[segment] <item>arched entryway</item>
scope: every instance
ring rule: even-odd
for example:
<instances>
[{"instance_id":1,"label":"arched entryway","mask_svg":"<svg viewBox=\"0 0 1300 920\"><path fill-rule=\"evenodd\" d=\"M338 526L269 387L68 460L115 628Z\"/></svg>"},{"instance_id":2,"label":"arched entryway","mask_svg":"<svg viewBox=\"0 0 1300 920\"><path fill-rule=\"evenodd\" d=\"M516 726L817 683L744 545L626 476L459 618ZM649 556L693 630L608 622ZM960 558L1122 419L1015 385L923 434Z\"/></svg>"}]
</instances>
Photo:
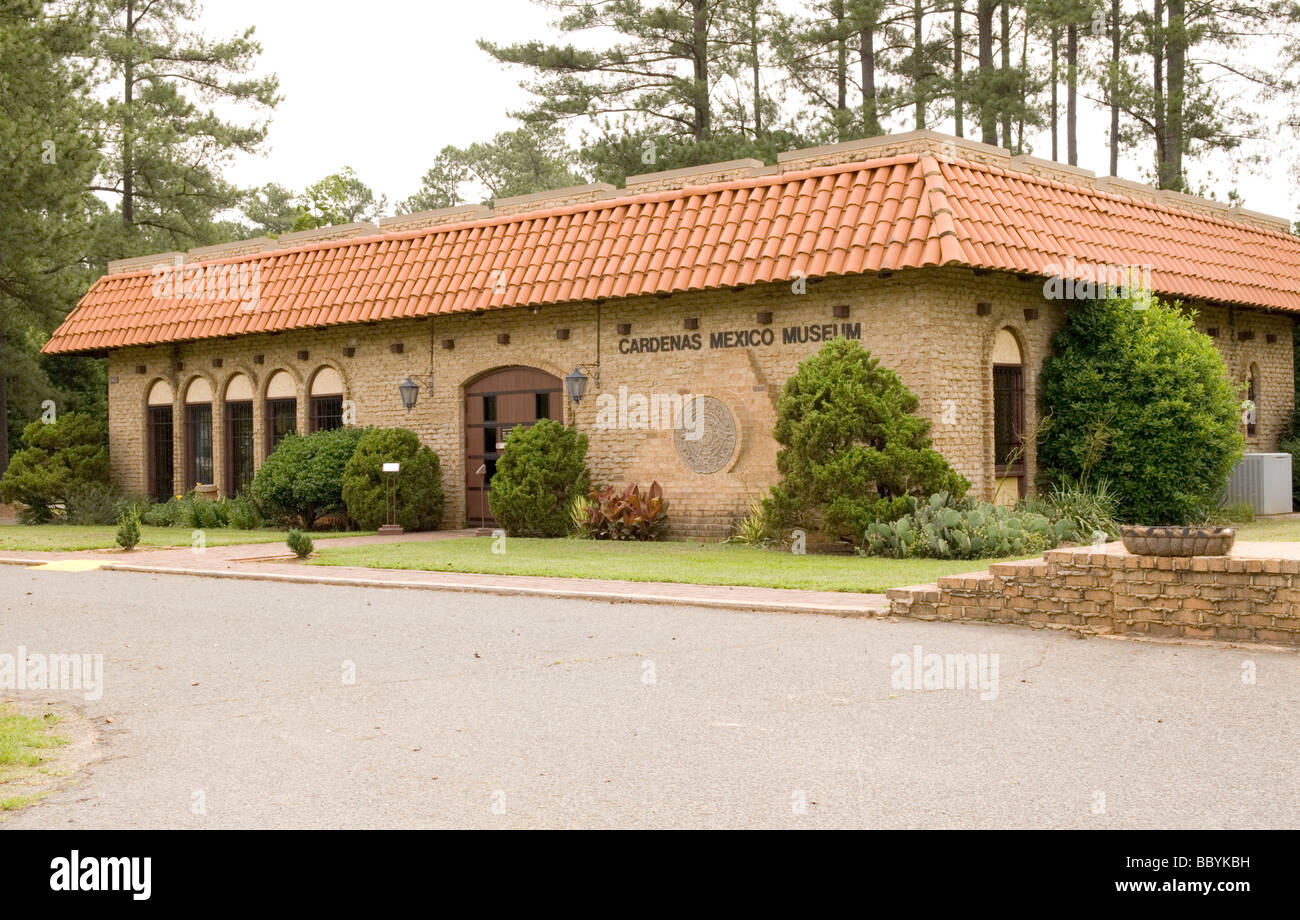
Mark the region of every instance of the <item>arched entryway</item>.
<instances>
[{"instance_id":1,"label":"arched entryway","mask_svg":"<svg viewBox=\"0 0 1300 920\"><path fill-rule=\"evenodd\" d=\"M488 500L491 479L506 438L515 426L532 424L542 418L562 419L562 384L558 377L533 367L513 366L495 370L481 376L465 387L465 476L466 516L470 526L490 526L494 524Z\"/></svg>"}]
</instances>

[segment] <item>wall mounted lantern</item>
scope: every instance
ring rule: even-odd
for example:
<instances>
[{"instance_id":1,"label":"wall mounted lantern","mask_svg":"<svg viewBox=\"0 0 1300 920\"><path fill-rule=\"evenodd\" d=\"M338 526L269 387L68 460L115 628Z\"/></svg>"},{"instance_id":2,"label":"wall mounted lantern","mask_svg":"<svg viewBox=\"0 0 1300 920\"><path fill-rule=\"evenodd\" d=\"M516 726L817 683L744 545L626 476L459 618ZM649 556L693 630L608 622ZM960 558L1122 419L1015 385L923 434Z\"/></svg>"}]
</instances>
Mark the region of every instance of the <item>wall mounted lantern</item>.
<instances>
[{"instance_id":1,"label":"wall mounted lantern","mask_svg":"<svg viewBox=\"0 0 1300 920\"><path fill-rule=\"evenodd\" d=\"M412 410L417 404L419 390L419 386L408 376L406 380L398 386L403 407L408 411Z\"/></svg>"},{"instance_id":2,"label":"wall mounted lantern","mask_svg":"<svg viewBox=\"0 0 1300 920\"><path fill-rule=\"evenodd\" d=\"M575 405L580 404L586 393L589 379L588 375L584 371L584 365L578 365L572 372L565 377L566 390L570 399ZM598 389L600 385L599 366L598 364L591 368L592 376Z\"/></svg>"}]
</instances>

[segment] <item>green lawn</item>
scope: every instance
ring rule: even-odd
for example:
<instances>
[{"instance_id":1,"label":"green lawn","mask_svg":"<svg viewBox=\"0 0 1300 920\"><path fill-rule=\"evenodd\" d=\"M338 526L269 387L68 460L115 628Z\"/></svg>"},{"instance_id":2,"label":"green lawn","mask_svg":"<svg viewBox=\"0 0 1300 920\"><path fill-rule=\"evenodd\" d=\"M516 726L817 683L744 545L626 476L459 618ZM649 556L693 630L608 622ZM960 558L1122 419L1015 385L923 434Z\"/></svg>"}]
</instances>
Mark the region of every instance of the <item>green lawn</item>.
<instances>
[{"instance_id":1,"label":"green lawn","mask_svg":"<svg viewBox=\"0 0 1300 920\"><path fill-rule=\"evenodd\" d=\"M1258 520L1253 522L1234 525L1237 529L1237 538L1246 541L1263 541L1276 542L1280 541L1295 542L1300 542L1300 517L1269 520Z\"/></svg>"},{"instance_id":2,"label":"green lawn","mask_svg":"<svg viewBox=\"0 0 1300 920\"><path fill-rule=\"evenodd\" d=\"M321 547L312 564L493 574L550 576L879 593L890 587L929 582L942 575L984 570L990 560L945 561L920 559L900 560L831 555L800 555L739 545L674 542L641 543L554 539L509 538L505 554L492 554L493 538L485 537L351 547Z\"/></svg>"},{"instance_id":3,"label":"green lawn","mask_svg":"<svg viewBox=\"0 0 1300 920\"><path fill-rule=\"evenodd\" d=\"M15 809L31 803L38 796L6 794L6 785L15 780L24 779L33 773L45 771L43 750L66 743L65 739L53 733L52 728L59 720L57 716L48 716L43 719L28 716L15 712L8 705L0 705L0 812Z\"/></svg>"},{"instance_id":4,"label":"green lawn","mask_svg":"<svg viewBox=\"0 0 1300 920\"><path fill-rule=\"evenodd\" d=\"M0 525L0 550L19 551L68 551L111 548L116 547L116 525L16 525ZM226 528L204 529L206 546L284 542L287 532L275 530L242 530ZM168 527L142 526L139 548L156 547L187 547L191 545L193 531L186 527ZM374 531L311 533L313 540L335 536L364 536Z\"/></svg>"}]
</instances>

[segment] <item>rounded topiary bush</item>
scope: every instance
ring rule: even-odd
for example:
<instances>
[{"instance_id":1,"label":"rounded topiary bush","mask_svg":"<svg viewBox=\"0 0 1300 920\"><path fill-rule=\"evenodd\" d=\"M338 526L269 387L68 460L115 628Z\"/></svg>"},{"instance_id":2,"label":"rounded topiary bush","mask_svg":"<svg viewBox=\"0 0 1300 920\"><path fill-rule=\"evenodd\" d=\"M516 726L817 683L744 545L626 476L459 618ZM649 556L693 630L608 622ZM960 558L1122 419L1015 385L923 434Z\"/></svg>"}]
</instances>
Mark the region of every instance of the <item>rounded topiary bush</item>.
<instances>
[{"instance_id":1,"label":"rounded topiary bush","mask_svg":"<svg viewBox=\"0 0 1300 920\"><path fill-rule=\"evenodd\" d=\"M575 496L587 495L589 478L585 463L588 441L586 436L553 420L543 419L530 427L516 426L511 432L490 483L489 502L494 519L512 536L558 537L567 533L572 525L570 504Z\"/></svg>"},{"instance_id":2,"label":"rounded topiary bush","mask_svg":"<svg viewBox=\"0 0 1300 920\"><path fill-rule=\"evenodd\" d=\"M384 462L400 462L400 470L396 478L396 522L408 531L433 530L441 525L444 503L439 456L428 447L422 445L414 432L403 428L376 428L368 431L360 440L344 471L342 494L348 512L362 529L375 529L387 521L388 475L381 471Z\"/></svg>"},{"instance_id":3,"label":"rounded topiary bush","mask_svg":"<svg viewBox=\"0 0 1300 920\"><path fill-rule=\"evenodd\" d=\"M369 429L353 428L337 428L304 435L291 434L285 437L258 469L249 492L268 517L289 523L299 522L309 530L320 516L343 512L342 483L346 467L359 441Z\"/></svg>"},{"instance_id":4,"label":"rounded topiary bush","mask_svg":"<svg viewBox=\"0 0 1300 920\"><path fill-rule=\"evenodd\" d=\"M1138 291L1133 296L1089 304L1072 311L1054 340L1055 354L1044 361L1039 398L1040 412L1051 417L1038 450L1040 476L1052 483L1106 480L1118 497L1120 520L1144 524L1183 524L1201 521L1217 505L1232 469L1244 449L1241 396L1212 340L1194 327L1193 315Z\"/></svg>"},{"instance_id":5,"label":"rounded topiary bush","mask_svg":"<svg viewBox=\"0 0 1300 920\"><path fill-rule=\"evenodd\" d=\"M786 524L815 524L819 518L828 537L860 543L870 523L892 521L909 511L908 496L923 497L942 492L960 499L970 486L931 445L929 420L915 414L920 401L891 370L883 367L859 342L838 337L801 363L780 394L774 435L781 447L776 461L781 478L765 505L771 520Z\"/></svg>"}]
</instances>

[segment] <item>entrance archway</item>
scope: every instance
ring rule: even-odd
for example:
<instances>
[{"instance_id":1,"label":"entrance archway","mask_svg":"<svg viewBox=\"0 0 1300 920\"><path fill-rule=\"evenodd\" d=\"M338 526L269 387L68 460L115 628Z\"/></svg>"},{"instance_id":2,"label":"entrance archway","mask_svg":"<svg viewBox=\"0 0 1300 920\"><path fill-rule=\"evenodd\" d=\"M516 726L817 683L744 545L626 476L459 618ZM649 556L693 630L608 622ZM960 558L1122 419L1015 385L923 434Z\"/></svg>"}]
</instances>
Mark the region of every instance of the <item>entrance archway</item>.
<instances>
[{"instance_id":1,"label":"entrance archway","mask_svg":"<svg viewBox=\"0 0 1300 920\"><path fill-rule=\"evenodd\" d=\"M465 481L466 517L471 526L494 526L489 503L490 483L506 439L516 425L530 425L543 418L561 419L563 386L558 377L533 367L513 366L498 369L481 376L465 387Z\"/></svg>"}]
</instances>

